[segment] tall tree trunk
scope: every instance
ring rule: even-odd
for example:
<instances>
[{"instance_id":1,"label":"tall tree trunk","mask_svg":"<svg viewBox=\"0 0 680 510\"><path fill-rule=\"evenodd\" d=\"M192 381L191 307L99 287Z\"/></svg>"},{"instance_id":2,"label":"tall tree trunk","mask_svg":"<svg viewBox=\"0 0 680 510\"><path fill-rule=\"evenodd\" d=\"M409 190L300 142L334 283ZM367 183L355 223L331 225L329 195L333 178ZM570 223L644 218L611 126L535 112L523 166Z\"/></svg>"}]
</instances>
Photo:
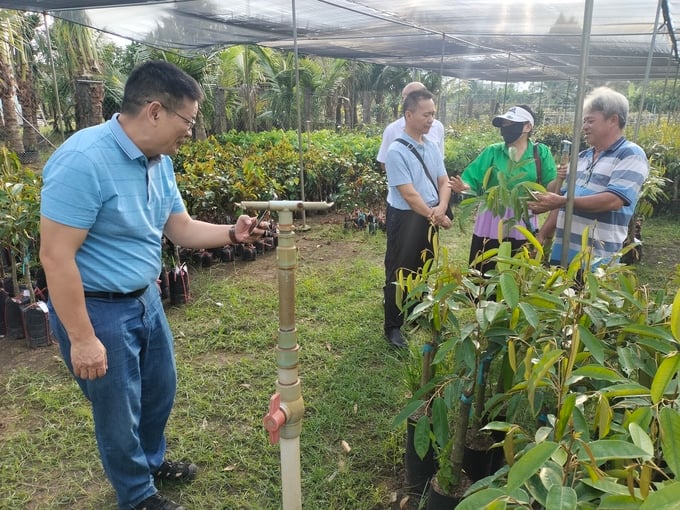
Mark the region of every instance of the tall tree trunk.
<instances>
[{"instance_id":1,"label":"tall tree trunk","mask_svg":"<svg viewBox=\"0 0 680 510\"><path fill-rule=\"evenodd\" d=\"M2 104L2 111L4 122L2 139L6 140L9 148L15 152L20 153L24 153L24 147L18 121L18 116L16 111L15 94L15 80L12 67L7 58L7 49L5 41L0 40L0 76L4 77L0 81L0 101Z\"/></svg>"},{"instance_id":2,"label":"tall tree trunk","mask_svg":"<svg viewBox=\"0 0 680 510\"><path fill-rule=\"evenodd\" d=\"M386 121L384 113L383 108L379 108L376 117L376 121L378 125L382 125L386 124ZM375 102L377 106L382 106L384 99L384 93L378 90L375 97Z\"/></svg>"},{"instance_id":3,"label":"tall tree trunk","mask_svg":"<svg viewBox=\"0 0 680 510\"><path fill-rule=\"evenodd\" d=\"M76 129L79 130L91 126L100 124L104 121L102 110L104 95L104 82L99 80L94 80L89 76L82 76L76 79L76 97L75 105Z\"/></svg>"},{"instance_id":4,"label":"tall tree trunk","mask_svg":"<svg viewBox=\"0 0 680 510\"><path fill-rule=\"evenodd\" d=\"M23 135L23 143L25 151L38 151L38 118L37 113L38 101L35 89L33 85L34 81L33 74L29 67L26 79L22 80L17 80L17 96L21 107L24 120Z\"/></svg>"},{"instance_id":5,"label":"tall tree trunk","mask_svg":"<svg viewBox=\"0 0 680 510\"><path fill-rule=\"evenodd\" d=\"M367 125L371 123L371 91L367 90L362 90L362 122Z\"/></svg>"},{"instance_id":6,"label":"tall tree trunk","mask_svg":"<svg viewBox=\"0 0 680 510\"><path fill-rule=\"evenodd\" d=\"M222 87L217 87L214 95L215 101L214 110L213 127L215 134L223 133L227 130L226 119L226 104L225 89Z\"/></svg>"}]
</instances>

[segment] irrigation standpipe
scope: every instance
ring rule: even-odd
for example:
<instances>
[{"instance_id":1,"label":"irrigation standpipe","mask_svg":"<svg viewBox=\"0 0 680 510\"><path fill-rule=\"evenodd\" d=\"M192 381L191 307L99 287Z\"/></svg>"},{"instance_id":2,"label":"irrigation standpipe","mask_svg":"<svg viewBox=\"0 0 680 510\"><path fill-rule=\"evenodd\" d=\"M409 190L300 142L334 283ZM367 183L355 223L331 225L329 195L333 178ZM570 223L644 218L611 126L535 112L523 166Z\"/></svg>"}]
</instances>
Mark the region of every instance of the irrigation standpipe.
<instances>
[{"instance_id":1,"label":"irrigation standpipe","mask_svg":"<svg viewBox=\"0 0 680 510\"><path fill-rule=\"evenodd\" d=\"M279 216L279 228L277 254L279 301L279 319L278 342L276 349L277 371L276 393L270 399L268 414L264 418L264 427L268 430L271 444L280 443L282 494L282 510L300 510L302 506L300 452L299 438L301 431L304 406L298 374L298 347L295 320L295 274L297 266L297 251L294 239L293 215L295 211L316 210L327 210L334 204L323 202L284 201L245 201L238 205L245 209L277 211Z\"/></svg>"}]
</instances>

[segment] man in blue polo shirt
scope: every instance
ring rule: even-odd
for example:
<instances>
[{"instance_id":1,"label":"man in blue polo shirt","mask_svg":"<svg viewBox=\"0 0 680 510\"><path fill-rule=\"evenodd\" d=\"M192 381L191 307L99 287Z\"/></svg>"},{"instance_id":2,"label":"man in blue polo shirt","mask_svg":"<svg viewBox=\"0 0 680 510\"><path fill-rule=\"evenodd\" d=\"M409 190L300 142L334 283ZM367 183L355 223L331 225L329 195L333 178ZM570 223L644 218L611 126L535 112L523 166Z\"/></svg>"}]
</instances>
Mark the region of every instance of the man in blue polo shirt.
<instances>
[{"instance_id":1,"label":"man in blue polo shirt","mask_svg":"<svg viewBox=\"0 0 680 510\"><path fill-rule=\"evenodd\" d=\"M41 197L41 241L40 258L48 279L50 322L66 363L92 407L97 441L103 467L115 490L120 509L155 510L181 510L185 508L157 493L154 480L191 481L198 468L190 462L174 462L165 458L166 445L164 430L174 402L176 379L173 339L155 283L161 268L161 239L164 234L174 243L189 248L208 248L252 240L248 230L256 219L241 215L235 225L218 225L193 220L187 212L177 188L170 156L190 137L203 93L196 80L168 62L145 62L134 69L126 82L121 111L106 123L76 132L50 157L44 169ZM255 229L253 235L261 235L263 231Z\"/></svg>"},{"instance_id":2,"label":"man in blue polo shirt","mask_svg":"<svg viewBox=\"0 0 680 510\"><path fill-rule=\"evenodd\" d=\"M542 242L556 233L551 254L551 263L559 265L564 242L568 243L568 264L582 251L581 235L587 227L589 236L588 251L585 255L583 269L592 269L611 260L620 251L628 233L628 227L639 197L641 188L649 173L649 165L645 152L637 145L627 140L623 134L628 116L629 107L627 99L621 94L606 87L599 87L587 96L584 103L583 131L587 142L591 147L579 154L573 202L573 213L571 231L564 233L565 206L568 198L564 187L559 193L540 193L535 202L529 202L528 206L536 213L552 211L536 237Z\"/></svg>"},{"instance_id":3,"label":"man in blue polo shirt","mask_svg":"<svg viewBox=\"0 0 680 510\"><path fill-rule=\"evenodd\" d=\"M428 236L430 224L450 228L451 222L446 214L449 206L450 191L447 175L440 152L436 145L425 137L433 124L435 113L434 96L424 88L408 93L403 104L405 126L400 138L392 142L387 152L386 167L388 186L386 224L387 244L385 257L384 314L384 332L386 340L395 348L404 348L408 346L400 330L405 318L397 303L395 281L399 270L416 271L422 267L422 251L429 250L432 257L432 243Z\"/></svg>"}]
</instances>

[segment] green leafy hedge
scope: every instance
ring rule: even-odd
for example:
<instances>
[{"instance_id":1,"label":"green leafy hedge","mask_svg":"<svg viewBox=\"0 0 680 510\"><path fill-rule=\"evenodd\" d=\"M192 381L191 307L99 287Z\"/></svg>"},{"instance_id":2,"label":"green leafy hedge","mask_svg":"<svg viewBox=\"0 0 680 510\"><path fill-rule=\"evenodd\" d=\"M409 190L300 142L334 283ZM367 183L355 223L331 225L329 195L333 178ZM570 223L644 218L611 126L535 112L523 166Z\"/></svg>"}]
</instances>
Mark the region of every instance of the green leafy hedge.
<instances>
[{"instance_id":1,"label":"green leafy hedge","mask_svg":"<svg viewBox=\"0 0 680 510\"><path fill-rule=\"evenodd\" d=\"M178 183L191 214L201 219L212 221L223 221L239 212L236 204L243 200L299 200L301 196L300 153L298 149L302 142L305 201L333 201L339 210L350 211L356 207L378 210L384 207L386 192L386 176L375 159L380 145L380 136L354 132L336 132L325 130L302 134L300 139L295 131L277 131L256 133L233 131L184 145L175 159ZM487 122L471 121L447 128L445 165L449 174L459 173L489 144L501 140L498 131ZM668 175L677 179L679 154L677 139L678 126L645 126L638 141L651 158L658 177L668 170ZM562 140L571 138L572 125L540 126L532 138L548 145L556 157L559 153Z\"/></svg>"},{"instance_id":2,"label":"green leafy hedge","mask_svg":"<svg viewBox=\"0 0 680 510\"><path fill-rule=\"evenodd\" d=\"M259 133L231 132L183 146L175 159L178 184L184 196L190 213L202 219L221 220L238 212L235 204L243 200L297 200L301 198L301 187L299 139L296 132L275 131ZM304 170L305 201L333 201L342 209L350 209L357 204L368 207L379 207L384 200L386 185L385 177L375 159L381 138L352 133L344 134L324 130L303 134L302 139L302 162Z\"/></svg>"}]
</instances>

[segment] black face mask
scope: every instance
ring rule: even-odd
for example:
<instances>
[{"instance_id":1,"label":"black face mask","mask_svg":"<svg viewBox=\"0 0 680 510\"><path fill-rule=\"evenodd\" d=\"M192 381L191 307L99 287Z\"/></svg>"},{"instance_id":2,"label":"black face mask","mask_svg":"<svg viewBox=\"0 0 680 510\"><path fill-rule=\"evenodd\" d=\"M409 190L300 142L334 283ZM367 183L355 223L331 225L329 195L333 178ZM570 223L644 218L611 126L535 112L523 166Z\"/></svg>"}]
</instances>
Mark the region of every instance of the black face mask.
<instances>
[{"instance_id":1,"label":"black face mask","mask_svg":"<svg viewBox=\"0 0 680 510\"><path fill-rule=\"evenodd\" d=\"M523 123L513 123L506 126L500 126L500 132L506 144L510 144L516 141L521 135L523 131L524 125Z\"/></svg>"}]
</instances>

